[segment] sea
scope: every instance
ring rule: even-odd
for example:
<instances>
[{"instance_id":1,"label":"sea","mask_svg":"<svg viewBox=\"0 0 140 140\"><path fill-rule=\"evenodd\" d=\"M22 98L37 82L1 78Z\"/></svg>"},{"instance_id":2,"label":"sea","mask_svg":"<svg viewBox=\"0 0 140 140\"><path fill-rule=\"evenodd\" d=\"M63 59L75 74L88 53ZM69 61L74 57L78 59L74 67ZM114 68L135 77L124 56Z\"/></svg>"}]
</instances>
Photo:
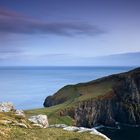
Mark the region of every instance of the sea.
<instances>
[{"instance_id":1,"label":"sea","mask_svg":"<svg viewBox=\"0 0 140 140\"><path fill-rule=\"evenodd\" d=\"M121 126L121 127L120 129L108 128L99 129L98 131L99 131L107 136L112 140L140 140L140 126L136 127L132 126Z\"/></svg>"},{"instance_id":2,"label":"sea","mask_svg":"<svg viewBox=\"0 0 140 140\"><path fill-rule=\"evenodd\" d=\"M77 67L57 67L59 66L53 67L48 67L44 66L38 67L33 66L35 67L0 67L0 102L12 102L15 104L16 108L25 110L30 109L41 108L43 107L43 103L46 97L50 95L52 95L65 85L73 84L95 80L95 79L110 75L128 71L133 69L136 67L87 67L83 66ZM109 128L105 128L98 130L100 131L108 136L112 140L140 140L140 127L134 128L136 127L132 127L128 126L130 127L124 127L124 129L118 129L120 130Z\"/></svg>"}]
</instances>

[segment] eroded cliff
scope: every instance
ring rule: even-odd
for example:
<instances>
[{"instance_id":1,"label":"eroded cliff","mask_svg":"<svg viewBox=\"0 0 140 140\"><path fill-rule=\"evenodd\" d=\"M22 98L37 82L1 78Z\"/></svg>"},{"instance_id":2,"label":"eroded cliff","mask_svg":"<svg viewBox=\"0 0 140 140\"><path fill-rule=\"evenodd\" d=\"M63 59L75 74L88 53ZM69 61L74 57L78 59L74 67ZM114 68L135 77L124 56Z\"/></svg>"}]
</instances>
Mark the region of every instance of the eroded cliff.
<instances>
[{"instance_id":1,"label":"eroded cliff","mask_svg":"<svg viewBox=\"0 0 140 140\"><path fill-rule=\"evenodd\" d=\"M49 97L45 99L44 106L47 106L46 107L59 104L63 104L68 102L69 104L64 107L64 109L61 108L60 114L63 115L69 115L75 119L76 121L76 125L78 126L91 127L96 126L101 124L109 126L115 126L117 121L118 122L128 124L137 125L135 124L140 124L140 68L137 68L137 69L124 73L113 75L99 79L86 83L81 83L81 84L65 86L64 88L60 89L57 93L52 96Z\"/></svg>"}]
</instances>

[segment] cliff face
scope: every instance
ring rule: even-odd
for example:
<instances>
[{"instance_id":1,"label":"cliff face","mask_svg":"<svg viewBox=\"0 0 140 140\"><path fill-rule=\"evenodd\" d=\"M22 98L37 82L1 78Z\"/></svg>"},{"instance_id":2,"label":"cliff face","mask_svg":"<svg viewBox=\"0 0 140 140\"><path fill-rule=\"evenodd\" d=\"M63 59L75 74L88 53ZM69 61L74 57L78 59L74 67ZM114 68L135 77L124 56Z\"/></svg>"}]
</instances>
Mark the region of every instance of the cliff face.
<instances>
[{"instance_id":1,"label":"cliff face","mask_svg":"<svg viewBox=\"0 0 140 140\"><path fill-rule=\"evenodd\" d=\"M128 72L115 75L113 75L103 78L87 83L74 85L65 87L58 91L54 96L47 98L44 104L44 105L49 106L56 105L54 104L64 103L71 99L74 106L70 111L66 109L63 112L64 115L71 115L76 121L77 126L92 127L101 124L111 126L115 126L116 122L135 125L140 123L140 68L136 69ZM72 93L72 96L69 96L71 93ZM68 99L67 96L68 96L70 97Z\"/></svg>"}]
</instances>

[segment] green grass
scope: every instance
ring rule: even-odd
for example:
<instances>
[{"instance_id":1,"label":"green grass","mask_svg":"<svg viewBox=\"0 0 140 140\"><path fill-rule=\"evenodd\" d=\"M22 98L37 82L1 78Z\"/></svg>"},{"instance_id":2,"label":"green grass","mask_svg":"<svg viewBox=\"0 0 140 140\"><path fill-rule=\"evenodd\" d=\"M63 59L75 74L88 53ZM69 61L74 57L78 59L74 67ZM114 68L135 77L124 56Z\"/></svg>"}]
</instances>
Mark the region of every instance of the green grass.
<instances>
[{"instance_id":1,"label":"green grass","mask_svg":"<svg viewBox=\"0 0 140 140\"><path fill-rule=\"evenodd\" d=\"M81 133L83 134L76 132L69 132L59 128L55 128L39 129L27 129L16 127L12 127L8 128L4 126L0 126L0 131L4 133L0 133L0 140L103 140L105 139L99 136L94 135L87 133Z\"/></svg>"},{"instance_id":2,"label":"green grass","mask_svg":"<svg viewBox=\"0 0 140 140\"><path fill-rule=\"evenodd\" d=\"M54 103L55 104L63 103L68 102L74 105L78 103L79 102L93 99L97 99L97 98L111 93L113 87L116 83L116 80L112 78L102 78L104 79L100 79L86 83L81 83L74 85L69 85L62 88L55 94L49 99L47 99Z\"/></svg>"},{"instance_id":3,"label":"green grass","mask_svg":"<svg viewBox=\"0 0 140 140\"><path fill-rule=\"evenodd\" d=\"M25 113L28 117L33 115L42 114L46 115L48 116L49 124L62 124L73 125L75 123L74 119L69 116L60 116L59 111L60 113L60 110L65 108L66 106L67 108L68 103L64 103L64 104L54 106L47 108L43 108L39 109L29 110L25 111Z\"/></svg>"},{"instance_id":4,"label":"green grass","mask_svg":"<svg viewBox=\"0 0 140 140\"><path fill-rule=\"evenodd\" d=\"M44 114L48 116L49 123L52 124L61 124L74 125L75 123L74 119L69 116L62 116L61 117L60 112L64 110L68 110L72 108L75 109L79 102L90 100L93 99L93 100L103 96L106 95L110 94L112 90L112 87L114 83L114 81L110 80L108 81L107 81L99 83L98 82L93 84L92 83L88 84L83 84L85 85L79 84L75 86L77 87L71 86L67 86L59 90L57 94L55 95L55 99L66 98L67 95L69 98L70 99L61 104L50 107L37 109L32 110L28 110L24 112L27 114L25 115L30 116L38 114ZM70 96L71 94L71 98Z\"/></svg>"},{"instance_id":5,"label":"green grass","mask_svg":"<svg viewBox=\"0 0 140 140\"><path fill-rule=\"evenodd\" d=\"M48 128L44 129L31 127L32 128L22 128L18 126L13 126L9 124L4 124L0 123L0 140L104 140L102 137L94 135L88 133L84 133L72 132L66 131L61 128ZM25 122L27 118L20 118L16 116L15 116L13 112L8 112L10 113L0 113L0 121L5 120L10 120L14 122L26 119L25 120L24 122ZM54 121L59 122L67 123L72 121L70 117L61 117L61 118L57 116L53 116L53 113L51 117L54 119L55 117L58 119L54 120L53 121L54 124ZM35 112L44 114L46 113L45 109L38 109L38 110L31 112L27 115L29 115L33 114L36 115ZM54 107L53 110L56 111L57 107ZM29 123L28 121L25 123Z\"/></svg>"}]
</instances>

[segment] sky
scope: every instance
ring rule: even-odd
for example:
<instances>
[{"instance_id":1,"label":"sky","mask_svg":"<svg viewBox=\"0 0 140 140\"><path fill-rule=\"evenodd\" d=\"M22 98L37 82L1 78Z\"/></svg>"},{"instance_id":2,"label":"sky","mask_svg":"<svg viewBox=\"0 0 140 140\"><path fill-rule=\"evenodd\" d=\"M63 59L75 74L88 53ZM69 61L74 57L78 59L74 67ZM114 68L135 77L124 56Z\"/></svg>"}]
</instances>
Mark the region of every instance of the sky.
<instances>
[{"instance_id":1,"label":"sky","mask_svg":"<svg viewBox=\"0 0 140 140\"><path fill-rule=\"evenodd\" d=\"M140 26L140 0L0 0L0 66L82 66L86 65L91 66L100 65L98 66L107 65L140 65Z\"/></svg>"}]
</instances>

